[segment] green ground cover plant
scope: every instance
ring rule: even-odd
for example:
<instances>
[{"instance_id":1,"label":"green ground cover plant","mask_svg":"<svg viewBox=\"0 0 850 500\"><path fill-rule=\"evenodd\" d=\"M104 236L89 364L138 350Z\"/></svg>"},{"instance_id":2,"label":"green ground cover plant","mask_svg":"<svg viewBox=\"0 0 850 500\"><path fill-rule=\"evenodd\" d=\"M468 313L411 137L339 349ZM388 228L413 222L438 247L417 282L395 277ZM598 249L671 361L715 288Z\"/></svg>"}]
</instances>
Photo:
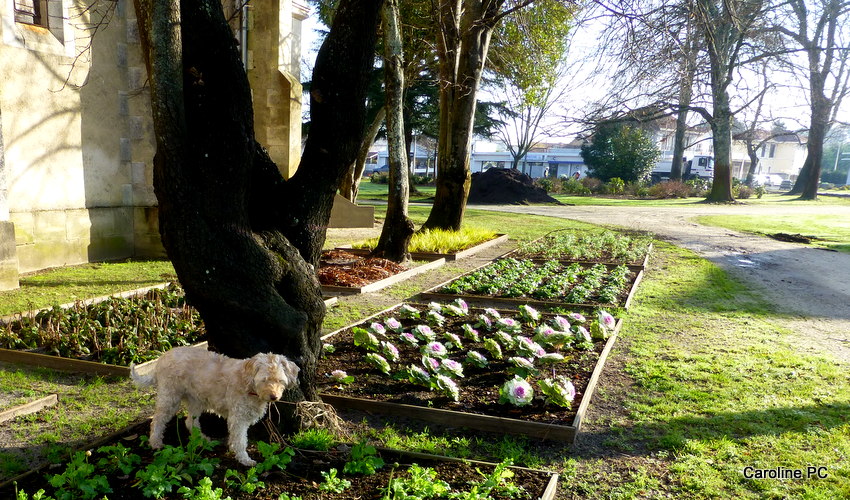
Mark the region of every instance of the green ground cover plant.
<instances>
[{"instance_id":1,"label":"green ground cover plant","mask_svg":"<svg viewBox=\"0 0 850 500\"><path fill-rule=\"evenodd\" d=\"M562 230L550 233L537 240L522 244L512 256L519 258L565 259L565 260L606 262L642 264L652 240L651 235L627 234L612 231L590 232L568 231Z\"/></svg>"},{"instance_id":2,"label":"green ground cover plant","mask_svg":"<svg viewBox=\"0 0 850 500\"><path fill-rule=\"evenodd\" d=\"M616 304L621 296L627 291L634 274L623 264L610 269L601 264L586 266L576 263L566 264L555 260L539 263L525 259L506 258L497 261L480 269L454 280L437 291L441 293L464 295L480 295L496 297L525 297L548 301L558 301L571 304Z\"/></svg>"},{"instance_id":3,"label":"green ground cover plant","mask_svg":"<svg viewBox=\"0 0 850 500\"><path fill-rule=\"evenodd\" d=\"M779 216L775 215L753 216L735 215L728 216L710 215L697 217L696 221L702 224L727 228L732 230L762 235L768 235L777 233L796 234L816 237L811 244L815 246L850 253L850 221L838 216L801 214Z\"/></svg>"},{"instance_id":4,"label":"green ground cover plant","mask_svg":"<svg viewBox=\"0 0 850 500\"><path fill-rule=\"evenodd\" d=\"M157 357L163 352L174 347L200 342L204 335L204 328L197 311L186 304L184 293L177 285L173 284L167 288L151 290L141 297L131 298L110 298L102 302L86 306L78 302L69 308L54 307L31 315L25 315L16 320L0 326L0 348L37 351L62 357L83 359L111 364L126 365L143 362Z\"/></svg>"}]
</instances>

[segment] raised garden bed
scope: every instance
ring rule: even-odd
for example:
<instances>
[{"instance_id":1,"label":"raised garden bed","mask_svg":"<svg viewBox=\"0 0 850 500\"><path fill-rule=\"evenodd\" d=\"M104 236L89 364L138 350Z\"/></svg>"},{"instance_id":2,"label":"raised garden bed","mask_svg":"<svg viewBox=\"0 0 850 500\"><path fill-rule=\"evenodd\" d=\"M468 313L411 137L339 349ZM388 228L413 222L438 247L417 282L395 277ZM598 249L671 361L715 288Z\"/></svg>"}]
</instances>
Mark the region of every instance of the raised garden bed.
<instances>
[{"instance_id":1,"label":"raised garden bed","mask_svg":"<svg viewBox=\"0 0 850 500\"><path fill-rule=\"evenodd\" d=\"M327 451L305 450L263 443L248 452L258 460L258 466L248 469L235 462L223 444L208 444L197 436L187 436L182 425L169 425L165 449L157 453L150 450L142 436L146 434L147 422L131 427L91 445L89 455L80 451L64 466L39 469L15 478L19 490L32 494L43 488L48 495L57 496L67 492L71 498L84 498L80 485L95 491L88 498L108 497L133 500L147 498L185 498L189 491L177 492L182 486L195 493L205 485L208 492L221 488L221 495L198 496L193 498L272 499L334 500L360 498L382 498L383 491L391 486L394 491L421 494L433 487L450 489L447 493L465 493L477 487L484 497L440 497L445 498L539 499L550 500L555 498L558 475L544 471L415 453L407 453L358 445L339 445ZM0 486L0 498L15 498L15 488L10 481ZM333 468L336 481L327 480ZM520 487L522 492L512 495L507 493ZM331 483L335 483L340 491L331 491ZM84 471L88 464L93 466L90 471ZM175 428L183 435L178 437Z\"/></svg>"},{"instance_id":2,"label":"raised garden bed","mask_svg":"<svg viewBox=\"0 0 850 500\"><path fill-rule=\"evenodd\" d=\"M318 366L320 391L324 401L338 407L413 418L454 426L494 432L520 434L569 442L573 441L589 404L596 384L622 323L609 316L603 325L594 317L584 318L579 314L559 316L544 313L536 320L529 319L537 312L523 307L521 313L470 309L465 314L460 303L424 306L400 305L377 314L357 324L331 333L322 338L330 346ZM421 325L429 326L435 340L430 342ZM442 327L432 311L441 307ZM527 383L518 383L516 377Z\"/></svg>"},{"instance_id":3,"label":"raised garden bed","mask_svg":"<svg viewBox=\"0 0 850 500\"><path fill-rule=\"evenodd\" d=\"M513 307L523 304L539 307L577 307L584 306L628 308L644 273L642 267L625 265L569 263L551 260L540 262L528 259L505 258L494 261L434 287L420 294L420 300L452 300L459 297L471 303L501 307Z\"/></svg>"},{"instance_id":4,"label":"raised garden bed","mask_svg":"<svg viewBox=\"0 0 850 500\"><path fill-rule=\"evenodd\" d=\"M432 261L443 259L447 262L469 257L481 251L504 242L508 240L508 235L504 234L499 234L494 238L489 240L459 251L450 253L430 252L411 252L411 256L412 260ZM368 255L371 250L367 249L340 248L338 249L358 255Z\"/></svg>"},{"instance_id":5,"label":"raised garden bed","mask_svg":"<svg viewBox=\"0 0 850 500\"><path fill-rule=\"evenodd\" d=\"M324 295L344 295L366 293L376 291L408 279L413 276L441 266L445 263L445 259L437 259L411 268L407 268L389 260L376 258L366 258L348 249L344 250L337 249L323 252L318 275Z\"/></svg>"},{"instance_id":6,"label":"raised garden bed","mask_svg":"<svg viewBox=\"0 0 850 500\"><path fill-rule=\"evenodd\" d=\"M556 260L569 262L619 264L646 267L652 248L652 240L650 236L608 231L600 233L578 233L572 230L555 231L535 240L521 245L505 256L520 259L530 259L539 261Z\"/></svg>"},{"instance_id":7,"label":"raised garden bed","mask_svg":"<svg viewBox=\"0 0 850 500\"><path fill-rule=\"evenodd\" d=\"M116 296L99 298L8 317L6 322L0 323L0 361L37 366L58 370L109 376L129 376L129 362L135 362L142 371L163 352L177 346L198 344L204 337L203 325L197 312L185 303L182 290L175 284L164 286L150 287Z\"/></svg>"}]
</instances>

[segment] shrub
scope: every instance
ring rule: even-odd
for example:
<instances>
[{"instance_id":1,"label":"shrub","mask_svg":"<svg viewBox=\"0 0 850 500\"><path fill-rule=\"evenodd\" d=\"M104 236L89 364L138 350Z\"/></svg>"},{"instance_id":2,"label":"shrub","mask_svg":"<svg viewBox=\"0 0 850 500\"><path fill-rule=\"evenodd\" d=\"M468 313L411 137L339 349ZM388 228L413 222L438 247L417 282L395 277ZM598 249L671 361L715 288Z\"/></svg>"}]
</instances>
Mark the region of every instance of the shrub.
<instances>
[{"instance_id":1,"label":"shrub","mask_svg":"<svg viewBox=\"0 0 850 500\"><path fill-rule=\"evenodd\" d=\"M584 195L592 193L582 182L572 177L561 180L561 192L565 194L571 194Z\"/></svg>"},{"instance_id":2,"label":"shrub","mask_svg":"<svg viewBox=\"0 0 850 500\"><path fill-rule=\"evenodd\" d=\"M653 140L640 128L618 123L607 122L599 125L594 132L590 143L581 146L581 155L585 163L589 168L592 175L606 181L616 177L626 180L634 181L644 178L650 171L660 156L660 151Z\"/></svg>"},{"instance_id":3,"label":"shrub","mask_svg":"<svg viewBox=\"0 0 850 500\"><path fill-rule=\"evenodd\" d=\"M434 179L433 176L415 174L415 175L411 176L411 184L418 185L430 185L434 183Z\"/></svg>"},{"instance_id":4,"label":"shrub","mask_svg":"<svg viewBox=\"0 0 850 500\"><path fill-rule=\"evenodd\" d=\"M747 199L751 197L753 193L753 189L748 186L742 184L735 187L734 192L735 198L742 199Z\"/></svg>"},{"instance_id":5,"label":"shrub","mask_svg":"<svg viewBox=\"0 0 850 500\"><path fill-rule=\"evenodd\" d=\"M548 178L541 178L534 181L535 185L544 189L547 193L551 193L555 192L554 188L555 188L556 181L552 179Z\"/></svg>"},{"instance_id":6,"label":"shrub","mask_svg":"<svg viewBox=\"0 0 850 500\"><path fill-rule=\"evenodd\" d=\"M711 181L704 179L697 178L691 179L684 183L689 187L690 191L689 196L694 197L702 197L707 196L712 184Z\"/></svg>"},{"instance_id":7,"label":"shrub","mask_svg":"<svg viewBox=\"0 0 850 500\"><path fill-rule=\"evenodd\" d=\"M759 185L755 188L754 193L755 193L757 198L761 199L764 194L766 193L766 190L764 186Z\"/></svg>"},{"instance_id":8,"label":"shrub","mask_svg":"<svg viewBox=\"0 0 850 500\"><path fill-rule=\"evenodd\" d=\"M664 181L651 186L648 190L649 197L662 199L673 198L686 198L690 195L691 187L685 183L678 181Z\"/></svg>"},{"instance_id":9,"label":"shrub","mask_svg":"<svg viewBox=\"0 0 850 500\"><path fill-rule=\"evenodd\" d=\"M378 172L380 173L374 173L370 178L370 182L376 184L388 184L388 180L389 176L388 173Z\"/></svg>"},{"instance_id":10,"label":"shrub","mask_svg":"<svg viewBox=\"0 0 850 500\"><path fill-rule=\"evenodd\" d=\"M607 184L607 189L610 194L623 194L625 191L625 184L622 178L616 177L612 177Z\"/></svg>"},{"instance_id":11,"label":"shrub","mask_svg":"<svg viewBox=\"0 0 850 500\"><path fill-rule=\"evenodd\" d=\"M604 184L602 180L598 178L592 177L584 177L579 181L589 192L594 193L601 193L604 189Z\"/></svg>"}]
</instances>

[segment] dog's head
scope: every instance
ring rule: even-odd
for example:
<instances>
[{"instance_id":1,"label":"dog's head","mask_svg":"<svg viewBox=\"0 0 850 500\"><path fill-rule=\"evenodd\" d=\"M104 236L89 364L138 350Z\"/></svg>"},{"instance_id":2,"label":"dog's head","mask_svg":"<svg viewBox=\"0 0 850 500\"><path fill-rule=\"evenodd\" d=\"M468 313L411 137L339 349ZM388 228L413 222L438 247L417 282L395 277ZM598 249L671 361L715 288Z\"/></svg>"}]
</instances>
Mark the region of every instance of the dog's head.
<instances>
[{"instance_id":1,"label":"dog's head","mask_svg":"<svg viewBox=\"0 0 850 500\"><path fill-rule=\"evenodd\" d=\"M270 401L276 401L280 399L284 390L294 387L298 384L298 375L301 369L286 357L281 355L267 353L256 355L246 361L244 368L246 377L250 382L249 390L257 395L261 400Z\"/></svg>"}]
</instances>

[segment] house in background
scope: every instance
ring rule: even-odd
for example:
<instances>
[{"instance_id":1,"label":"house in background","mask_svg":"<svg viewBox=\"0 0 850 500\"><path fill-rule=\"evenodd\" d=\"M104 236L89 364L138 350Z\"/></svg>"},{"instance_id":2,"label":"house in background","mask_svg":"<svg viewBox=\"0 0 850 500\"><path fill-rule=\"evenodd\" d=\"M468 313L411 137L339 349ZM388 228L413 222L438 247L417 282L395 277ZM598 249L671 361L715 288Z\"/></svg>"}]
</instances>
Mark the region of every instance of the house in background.
<instances>
[{"instance_id":1,"label":"house in background","mask_svg":"<svg viewBox=\"0 0 850 500\"><path fill-rule=\"evenodd\" d=\"M130 0L75 2L71 0L0 0L0 290L17 287L19 273L94 261L164 256L158 232L157 204L152 185L152 162L155 146L146 76L133 4ZM301 23L308 15L307 6L298 0L244 3L238 0L222 0L239 42L254 96L255 128L258 140L266 145L285 177L292 176L300 156L301 104L300 65Z\"/></svg>"}]
</instances>

